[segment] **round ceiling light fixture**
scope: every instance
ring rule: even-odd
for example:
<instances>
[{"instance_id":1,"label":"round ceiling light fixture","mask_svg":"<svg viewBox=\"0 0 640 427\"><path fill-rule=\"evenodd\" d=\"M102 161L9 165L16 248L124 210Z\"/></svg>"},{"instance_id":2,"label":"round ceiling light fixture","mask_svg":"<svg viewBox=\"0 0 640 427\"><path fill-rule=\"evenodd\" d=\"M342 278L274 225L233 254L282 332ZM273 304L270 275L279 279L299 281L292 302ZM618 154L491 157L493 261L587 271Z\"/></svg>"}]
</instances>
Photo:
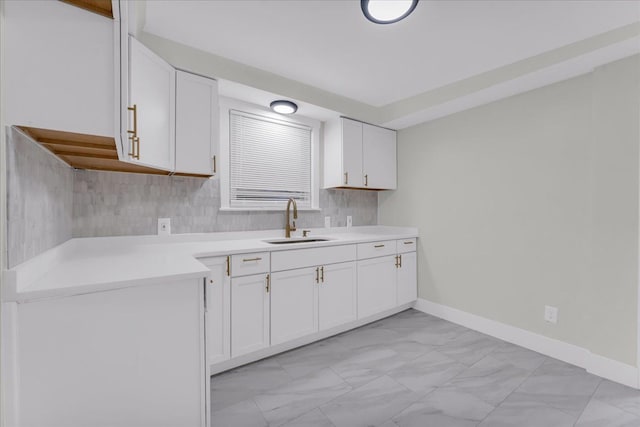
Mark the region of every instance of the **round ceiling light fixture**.
<instances>
[{"instance_id":1,"label":"round ceiling light fixture","mask_svg":"<svg viewBox=\"0 0 640 427\"><path fill-rule=\"evenodd\" d=\"M361 8L366 18L371 21L378 24L389 24L397 22L407 17L417 6L418 0L361 0Z\"/></svg>"},{"instance_id":2,"label":"round ceiling light fixture","mask_svg":"<svg viewBox=\"0 0 640 427\"><path fill-rule=\"evenodd\" d=\"M298 107L294 102L286 100L276 100L270 103L270 108L274 111L280 114L292 114L297 111Z\"/></svg>"}]
</instances>

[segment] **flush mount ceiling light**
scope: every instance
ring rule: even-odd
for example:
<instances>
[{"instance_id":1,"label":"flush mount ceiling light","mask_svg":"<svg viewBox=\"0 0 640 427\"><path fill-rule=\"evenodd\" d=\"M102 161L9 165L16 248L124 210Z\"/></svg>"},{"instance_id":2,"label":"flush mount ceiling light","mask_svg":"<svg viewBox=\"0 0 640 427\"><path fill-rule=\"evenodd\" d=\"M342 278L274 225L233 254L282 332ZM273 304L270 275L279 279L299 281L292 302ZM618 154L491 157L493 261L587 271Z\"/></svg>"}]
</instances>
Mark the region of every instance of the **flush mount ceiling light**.
<instances>
[{"instance_id":1,"label":"flush mount ceiling light","mask_svg":"<svg viewBox=\"0 0 640 427\"><path fill-rule=\"evenodd\" d=\"M382 24L389 24L397 22L403 19L413 12L417 5L418 0L361 0L361 8L366 18L375 23Z\"/></svg>"},{"instance_id":2,"label":"flush mount ceiling light","mask_svg":"<svg viewBox=\"0 0 640 427\"><path fill-rule=\"evenodd\" d=\"M276 100L270 103L270 107L272 110L280 114L292 114L297 111L298 107L295 103L287 100Z\"/></svg>"}]
</instances>

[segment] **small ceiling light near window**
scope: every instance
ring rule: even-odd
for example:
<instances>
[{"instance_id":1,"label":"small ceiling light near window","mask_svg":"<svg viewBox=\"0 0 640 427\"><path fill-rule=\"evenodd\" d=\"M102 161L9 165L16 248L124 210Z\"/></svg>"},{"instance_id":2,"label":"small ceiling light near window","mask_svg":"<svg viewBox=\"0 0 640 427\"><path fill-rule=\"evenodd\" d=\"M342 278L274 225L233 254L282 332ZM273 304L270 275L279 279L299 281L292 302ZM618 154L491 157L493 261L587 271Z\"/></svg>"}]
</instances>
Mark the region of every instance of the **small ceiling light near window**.
<instances>
[{"instance_id":1,"label":"small ceiling light near window","mask_svg":"<svg viewBox=\"0 0 640 427\"><path fill-rule=\"evenodd\" d=\"M277 100L270 103L270 107L272 110L280 114L292 114L296 112L299 107L293 102L285 100Z\"/></svg>"},{"instance_id":2,"label":"small ceiling light near window","mask_svg":"<svg viewBox=\"0 0 640 427\"><path fill-rule=\"evenodd\" d=\"M382 24L388 24L397 22L403 19L413 12L417 5L418 0L361 0L361 7L366 18L375 23Z\"/></svg>"}]
</instances>

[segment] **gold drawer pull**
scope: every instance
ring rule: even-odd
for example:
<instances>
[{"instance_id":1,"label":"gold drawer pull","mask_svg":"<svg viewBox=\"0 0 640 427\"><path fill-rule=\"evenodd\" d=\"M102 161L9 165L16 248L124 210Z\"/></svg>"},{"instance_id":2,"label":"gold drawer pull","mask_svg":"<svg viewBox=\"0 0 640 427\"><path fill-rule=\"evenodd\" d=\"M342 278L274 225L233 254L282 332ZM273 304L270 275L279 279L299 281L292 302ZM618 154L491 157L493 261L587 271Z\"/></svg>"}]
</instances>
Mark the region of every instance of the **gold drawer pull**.
<instances>
[{"instance_id":1,"label":"gold drawer pull","mask_svg":"<svg viewBox=\"0 0 640 427\"><path fill-rule=\"evenodd\" d=\"M344 175L345 178L344 183L346 185L348 185L348 172L345 172Z\"/></svg>"},{"instance_id":2,"label":"gold drawer pull","mask_svg":"<svg viewBox=\"0 0 640 427\"><path fill-rule=\"evenodd\" d=\"M127 107L128 111L132 111L133 113L133 130L127 130L127 133L134 135L132 136L137 136L137 105L135 104L134 103L133 107Z\"/></svg>"},{"instance_id":3,"label":"gold drawer pull","mask_svg":"<svg viewBox=\"0 0 640 427\"><path fill-rule=\"evenodd\" d=\"M409 245L415 243L412 241L405 241L404 243L405 245Z\"/></svg>"},{"instance_id":4,"label":"gold drawer pull","mask_svg":"<svg viewBox=\"0 0 640 427\"><path fill-rule=\"evenodd\" d=\"M260 261L263 259L260 257L255 257L257 258L253 258L243 259L243 262Z\"/></svg>"},{"instance_id":5,"label":"gold drawer pull","mask_svg":"<svg viewBox=\"0 0 640 427\"><path fill-rule=\"evenodd\" d=\"M385 246L384 244L379 244L381 245L375 245L374 248L381 248Z\"/></svg>"},{"instance_id":6,"label":"gold drawer pull","mask_svg":"<svg viewBox=\"0 0 640 427\"><path fill-rule=\"evenodd\" d=\"M368 174L365 174L364 177L364 186L368 186Z\"/></svg>"}]
</instances>

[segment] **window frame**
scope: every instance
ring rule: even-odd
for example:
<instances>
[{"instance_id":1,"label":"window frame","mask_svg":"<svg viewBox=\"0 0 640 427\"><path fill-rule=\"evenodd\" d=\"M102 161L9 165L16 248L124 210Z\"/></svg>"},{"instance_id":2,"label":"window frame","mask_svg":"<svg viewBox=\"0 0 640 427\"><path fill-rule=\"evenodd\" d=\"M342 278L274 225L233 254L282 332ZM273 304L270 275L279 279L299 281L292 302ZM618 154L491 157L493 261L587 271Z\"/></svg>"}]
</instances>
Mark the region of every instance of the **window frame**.
<instances>
[{"instance_id":1,"label":"window frame","mask_svg":"<svg viewBox=\"0 0 640 427\"><path fill-rule=\"evenodd\" d=\"M286 201L278 202L255 202L248 206L231 206L230 177L231 168L230 147L230 111L235 110L246 113L260 116L279 121L311 127L311 199L309 207L298 207L302 211L320 211L319 205L320 169L320 143L321 121L298 115L286 116L276 113L265 107L232 98L220 97L220 106L219 110L220 120L220 158L223 160L220 165L220 185L221 211L280 211L286 208Z\"/></svg>"}]
</instances>

